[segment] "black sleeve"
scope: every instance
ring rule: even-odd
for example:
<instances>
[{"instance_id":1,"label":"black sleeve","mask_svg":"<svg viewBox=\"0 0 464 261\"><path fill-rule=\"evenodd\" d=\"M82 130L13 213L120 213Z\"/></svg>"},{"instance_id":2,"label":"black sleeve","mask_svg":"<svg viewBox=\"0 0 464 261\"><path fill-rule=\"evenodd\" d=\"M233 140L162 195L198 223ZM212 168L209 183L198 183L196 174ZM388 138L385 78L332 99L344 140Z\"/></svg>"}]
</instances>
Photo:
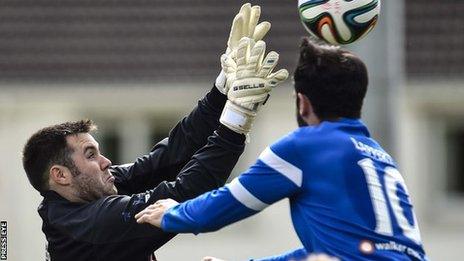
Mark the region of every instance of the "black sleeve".
<instances>
[{"instance_id":1,"label":"black sleeve","mask_svg":"<svg viewBox=\"0 0 464 261\"><path fill-rule=\"evenodd\" d=\"M216 189L224 185L243 151L244 147L245 136L237 134L224 126L220 125L217 131L212 136L208 138L208 144L199 150L193 155L191 160L185 165L175 180L170 182L166 181L162 182L153 189L147 192L150 196L151 202L164 198L171 198L180 202L196 197L208 191Z\"/></svg>"},{"instance_id":2,"label":"black sleeve","mask_svg":"<svg viewBox=\"0 0 464 261\"><path fill-rule=\"evenodd\" d=\"M139 193L154 187L163 181L174 181L179 172L190 159L194 153L206 144L208 138L219 125L219 117L226 101L226 96L219 92L214 86L213 89L202 99L198 103L191 113L178 123L171 131L169 137L154 146L150 153L137 159L134 163L112 167L111 170L116 179L115 184L120 194L130 195L135 193Z\"/></svg>"},{"instance_id":3,"label":"black sleeve","mask_svg":"<svg viewBox=\"0 0 464 261\"><path fill-rule=\"evenodd\" d=\"M160 199L172 198L181 202L223 185L243 150L243 145L234 144L231 140L243 143L242 137L224 127L220 127L208 140L208 144L199 150L182 170L174 182L163 182L151 190L130 196L118 195L104 198L91 203L83 209L79 209L72 219L77 222L72 222L69 217L58 213L57 219L62 221L57 223L66 224L64 230L71 234L73 238L95 244L112 244L133 240L137 240L152 251L158 248L172 238L175 234L163 232L159 229L146 224L137 224L134 219L135 215L149 205Z\"/></svg>"}]
</instances>

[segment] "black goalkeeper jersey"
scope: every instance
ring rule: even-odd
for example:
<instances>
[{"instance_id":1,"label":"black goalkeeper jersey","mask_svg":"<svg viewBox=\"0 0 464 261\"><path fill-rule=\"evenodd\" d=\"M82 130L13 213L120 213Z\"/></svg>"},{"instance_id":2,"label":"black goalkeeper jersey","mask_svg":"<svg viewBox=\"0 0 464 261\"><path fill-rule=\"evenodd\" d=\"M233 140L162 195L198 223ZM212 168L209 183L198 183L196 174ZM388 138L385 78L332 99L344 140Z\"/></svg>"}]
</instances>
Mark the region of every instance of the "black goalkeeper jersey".
<instances>
[{"instance_id":1,"label":"black goalkeeper jersey","mask_svg":"<svg viewBox=\"0 0 464 261\"><path fill-rule=\"evenodd\" d=\"M168 138L159 143L146 155L137 159L134 163L111 167L111 171L114 176L119 195L105 197L89 203L78 203L70 202L53 191L43 192L44 199L37 210L43 221L42 229L48 242L47 251L47 259L52 261L67 260L77 261L84 260L125 260L142 261L155 260L153 252L176 235L166 232L147 224L137 224L134 215L159 199L172 198L178 201L184 201L221 186L225 183L244 148L244 136L236 133L219 124L218 119L227 98L214 88L199 102L197 107L172 130Z\"/></svg>"}]
</instances>

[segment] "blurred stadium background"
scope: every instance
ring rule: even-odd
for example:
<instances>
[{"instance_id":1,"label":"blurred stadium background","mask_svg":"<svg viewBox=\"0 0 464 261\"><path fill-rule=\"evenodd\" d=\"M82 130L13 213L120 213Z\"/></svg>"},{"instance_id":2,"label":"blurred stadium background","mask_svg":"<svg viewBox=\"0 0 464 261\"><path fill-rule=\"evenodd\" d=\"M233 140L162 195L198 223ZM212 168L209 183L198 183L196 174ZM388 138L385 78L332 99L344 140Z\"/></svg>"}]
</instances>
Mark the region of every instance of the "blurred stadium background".
<instances>
[{"instance_id":1,"label":"blurred stadium background","mask_svg":"<svg viewBox=\"0 0 464 261\"><path fill-rule=\"evenodd\" d=\"M145 152L157 141L166 136L170 128L195 105L196 101L211 88L219 68L218 57L224 50L231 20L243 1L229 0L115 0L111 1L69 0L1 0L0 5L0 206L0 220L8 220L8 260L44 260L45 239L41 231L41 221L36 211L41 198L28 183L21 164L21 150L28 136L38 129L50 124L83 118L93 119L101 128L97 136L104 150L115 164L129 162ZM397 158L415 204L426 250L432 260L460 260L464 243L464 18L464 2L459 0L384 0L380 24L365 40L349 47L366 61L370 69L371 81L363 118L377 139ZM287 200L282 201L256 216L215 233L198 236L180 235L157 252L158 260L197 260L206 255L218 256L232 261L275 254L300 246L290 222ZM271 100L263 110L251 136L251 141L232 175L237 175L253 162L265 146L295 127L291 80L274 92ZM295 0L264 0L251 2L263 6L263 18L272 22L273 27L267 40L269 48L281 52L282 66L292 69L296 62L299 41L306 33L299 22Z\"/></svg>"}]
</instances>

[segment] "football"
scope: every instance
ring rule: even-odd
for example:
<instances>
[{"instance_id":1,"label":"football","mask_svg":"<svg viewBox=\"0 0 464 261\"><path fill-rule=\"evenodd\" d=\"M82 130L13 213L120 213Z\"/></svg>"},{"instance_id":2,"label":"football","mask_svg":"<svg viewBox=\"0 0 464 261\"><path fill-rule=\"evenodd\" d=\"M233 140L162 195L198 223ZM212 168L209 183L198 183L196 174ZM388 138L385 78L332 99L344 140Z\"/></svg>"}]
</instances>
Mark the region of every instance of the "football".
<instances>
[{"instance_id":1,"label":"football","mask_svg":"<svg viewBox=\"0 0 464 261\"><path fill-rule=\"evenodd\" d=\"M301 20L306 29L313 35L331 44L344 45L352 43L360 39L369 33L376 25L379 17L381 2L380 0L298 0L298 7Z\"/></svg>"}]
</instances>

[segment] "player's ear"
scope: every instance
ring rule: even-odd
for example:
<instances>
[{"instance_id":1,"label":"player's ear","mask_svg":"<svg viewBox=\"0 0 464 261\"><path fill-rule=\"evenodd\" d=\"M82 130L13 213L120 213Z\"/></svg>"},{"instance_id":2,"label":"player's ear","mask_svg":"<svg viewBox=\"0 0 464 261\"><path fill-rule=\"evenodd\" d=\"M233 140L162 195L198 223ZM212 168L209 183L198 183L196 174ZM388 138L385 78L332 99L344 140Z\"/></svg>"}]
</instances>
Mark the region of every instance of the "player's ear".
<instances>
[{"instance_id":1,"label":"player's ear","mask_svg":"<svg viewBox=\"0 0 464 261\"><path fill-rule=\"evenodd\" d=\"M67 167L60 165L52 165L49 171L49 176L50 182L51 182L64 186L71 184L72 175L70 171Z\"/></svg>"},{"instance_id":2,"label":"player's ear","mask_svg":"<svg viewBox=\"0 0 464 261\"><path fill-rule=\"evenodd\" d=\"M298 105L299 111L299 113L302 118L306 120L312 114L313 110L312 106L307 96L301 93L297 93L299 106Z\"/></svg>"}]
</instances>

